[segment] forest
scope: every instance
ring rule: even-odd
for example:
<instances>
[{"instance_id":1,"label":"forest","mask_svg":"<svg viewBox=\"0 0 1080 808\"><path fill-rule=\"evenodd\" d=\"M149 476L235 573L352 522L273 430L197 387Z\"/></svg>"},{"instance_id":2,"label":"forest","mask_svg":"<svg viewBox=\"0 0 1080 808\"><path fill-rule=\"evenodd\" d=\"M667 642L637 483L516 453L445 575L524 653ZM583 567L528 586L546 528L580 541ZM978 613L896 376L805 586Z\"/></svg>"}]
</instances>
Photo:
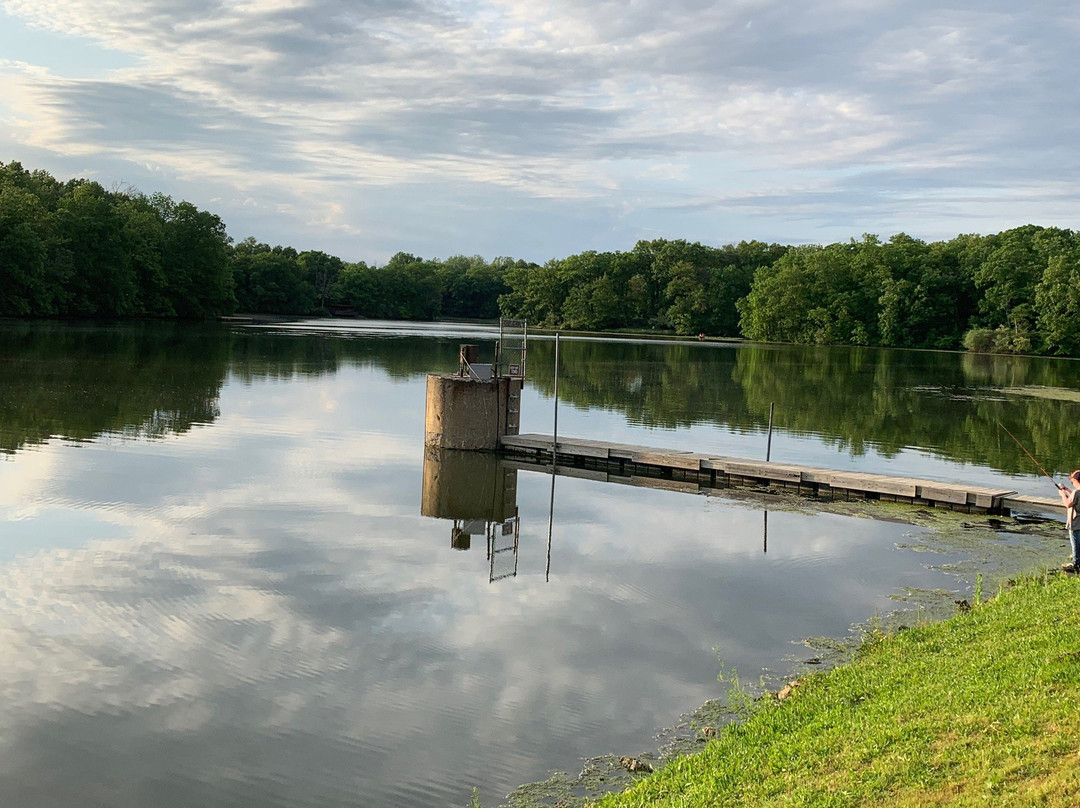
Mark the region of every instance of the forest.
<instances>
[{"instance_id":1,"label":"forest","mask_svg":"<svg viewBox=\"0 0 1080 808\"><path fill-rule=\"evenodd\" d=\"M1026 225L991 235L962 234L948 241L926 242L901 233L884 241L870 233L844 243L790 246L751 241L715 247L679 240L639 241L630 251L586 252L537 264L507 257L453 256L439 261L398 252L383 266L347 262L325 253L264 244L251 237L234 243L218 216L163 195L107 189L85 178L61 182L45 172L0 162L0 317L208 319L233 313L322 316L334 313L368 318L416 320L522 318L539 327L587 330L631 330L794 343L953 349L964 347L979 352L1080 356L1080 235L1072 230Z\"/></svg>"},{"instance_id":2,"label":"forest","mask_svg":"<svg viewBox=\"0 0 1080 808\"><path fill-rule=\"evenodd\" d=\"M87 318L154 317L202 319L230 313L235 305L229 239L221 219L186 202L176 203L167 196L107 191L98 183L81 179L60 182L44 171L27 171L18 163L0 164L0 316Z\"/></svg>"}]
</instances>

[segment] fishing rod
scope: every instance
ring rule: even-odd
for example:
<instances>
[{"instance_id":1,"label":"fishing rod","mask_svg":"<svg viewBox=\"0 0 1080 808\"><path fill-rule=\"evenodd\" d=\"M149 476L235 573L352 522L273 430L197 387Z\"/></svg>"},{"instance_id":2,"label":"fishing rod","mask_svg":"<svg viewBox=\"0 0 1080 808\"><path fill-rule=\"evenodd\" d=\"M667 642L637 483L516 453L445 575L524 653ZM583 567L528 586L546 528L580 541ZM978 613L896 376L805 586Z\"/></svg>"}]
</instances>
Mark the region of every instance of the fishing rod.
<instances>
[{"instance_id":1,"label":"fishing rod","mask_svg":"<svg viewBox=\"0 0 1080 808\"><path fill-rule=\"evenodd\" d=\"M1032 461L1036 466L1054 485L1059 490L1065 490L1063 486L1058 483L1043 467L1036 459L1023 445L1000 421L996 421L997 425L1008 434Z\"/></svg>"}]
</instances>

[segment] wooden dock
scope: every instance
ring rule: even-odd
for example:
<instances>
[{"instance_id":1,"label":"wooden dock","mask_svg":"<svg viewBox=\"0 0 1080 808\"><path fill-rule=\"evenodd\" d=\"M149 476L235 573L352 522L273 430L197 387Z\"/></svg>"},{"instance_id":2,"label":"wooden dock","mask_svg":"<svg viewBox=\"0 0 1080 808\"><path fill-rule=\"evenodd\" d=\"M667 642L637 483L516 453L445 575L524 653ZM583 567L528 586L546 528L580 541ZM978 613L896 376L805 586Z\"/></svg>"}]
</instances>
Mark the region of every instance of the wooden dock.
<instances>
[{"instance_id":1,"label":"wooden dock","mask_svg":"<svg viewBox=\"0 0 1080 808\"><path fill-rule=\"evenodd\" d=\"M828 500L877 500L951 509L972 513L1008 514L1014 510L1061 516L1060 500L1019 495L1013 490L804 466L577 438L559 439L555 467L559 474L606 481L614 481L697 493L709 490L736 487L763 487L785 489ZM530 466L550 466L552 455L552 436L538 434L504 435L500 440L500 452L507 457L517 459Z\"/></svg>"}]
</instances>

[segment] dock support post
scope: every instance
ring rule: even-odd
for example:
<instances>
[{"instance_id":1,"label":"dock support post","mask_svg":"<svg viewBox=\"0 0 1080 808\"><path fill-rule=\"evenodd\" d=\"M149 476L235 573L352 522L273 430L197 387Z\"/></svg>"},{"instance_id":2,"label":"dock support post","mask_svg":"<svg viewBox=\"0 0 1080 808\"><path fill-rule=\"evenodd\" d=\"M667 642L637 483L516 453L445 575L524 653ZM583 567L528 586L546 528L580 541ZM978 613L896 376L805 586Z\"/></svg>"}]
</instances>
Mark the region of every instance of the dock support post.
<instances>
[{"instance_id":1,"label":"dock support post","mask_svg":"<svg viewBox=\"0 0 1080 808\"><path fill-rule=\"evenodd\" d=\"M554 368L554 413L553 432L552 455L553 468L557 462L557 456L558 434L557 430L558 420L558 386L559 364L559 354L560 336L558 331L555 335Z\"/></svg>"},{"instance_id":2,"label":"dock support post","mask_svg":"<svg viewBox=\"0 0 1080 808\"><path fill-rule=\"evenodd\" d=\"M773 425L774 407L775 403L771 401L770 407L767 443L766 462L769 462L771 454L771 444Z\"/></svg>"}]
</instances>

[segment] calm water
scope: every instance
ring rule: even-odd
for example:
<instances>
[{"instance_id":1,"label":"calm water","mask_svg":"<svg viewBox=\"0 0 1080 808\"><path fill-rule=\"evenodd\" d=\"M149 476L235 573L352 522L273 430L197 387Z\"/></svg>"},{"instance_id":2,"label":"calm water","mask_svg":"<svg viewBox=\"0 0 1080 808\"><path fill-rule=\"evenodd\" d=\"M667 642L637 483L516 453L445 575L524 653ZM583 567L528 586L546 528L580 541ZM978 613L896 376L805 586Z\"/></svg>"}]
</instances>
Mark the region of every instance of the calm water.
<instances>
[{"instance_id":1,"label":"calm water","mask_svg":"<svg viewBox=\"0 0 1080 808\"><path fill-rule=\"evenodd\" d=\"M891 596L909 589L965 588L971 581L944 568L971 559L971 551L919 552L920 532L900 524L813 513L770 511L766 549L761 501L669 493L559 477L548 546L551 478L488 464L424 468L425 374L455 368L458 343L475 342L490 351L490 330L372 323L339 332L317 324L260 329L165 326L85 327L0 324L0 479L0 804L46 806L465 806L476 786L484 805L495 805L512 787L559 770L576 772L589 755L655 752L655 732L722 691L719 660L754 680L762 669L783 672L813 652L798 643L808 636L845 636L852 624L896 607ZM996 423L1003 422L1055 472L1080 466L1076 362L914 352L563 340L561 351L559 433L761 457L770 402L777 404L773 459L988 482L1046 496L1048 489ZM553 344L531 340L522 430L551 432ZM421 515L442 496L497 500L491 560L484 515L458 510L458 521ZM451 494L429 490L434 477L470 482ZM1043 548L1053 561L1063 545Z\"/></svg>"}]
</instances>

